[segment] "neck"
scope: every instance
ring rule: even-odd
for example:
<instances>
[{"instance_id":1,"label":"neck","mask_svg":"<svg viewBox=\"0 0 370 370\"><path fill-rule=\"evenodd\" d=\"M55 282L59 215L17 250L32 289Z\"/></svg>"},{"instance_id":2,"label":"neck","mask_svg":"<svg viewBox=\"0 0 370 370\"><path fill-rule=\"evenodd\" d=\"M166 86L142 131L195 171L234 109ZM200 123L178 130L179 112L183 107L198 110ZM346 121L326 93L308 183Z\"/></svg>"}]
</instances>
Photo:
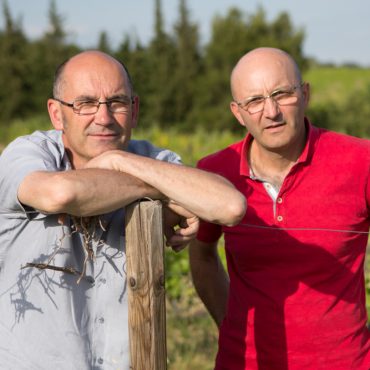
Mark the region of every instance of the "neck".
<instances>
[{"instance_id":1,"label":"neck","mask_svg":"<svg viewBox=\"0 0 370 370\"><path fill-rule=\"evenodd\" d=\"M255 176L260 179L269 182L277 188L280 189L285 178L297 161L303 149L304 144L295 146L291 146L292 150L282 150L272 151L259 145L254 139L251 144L248 156L248 162Z\"/></svg>"},{"instance_id":2,"label":"neck","mask_svg":"<svg viewBox=\"0 0 370 370\"><path fill-rule=\"evenodd\" d=\"M76 156L74 156L72 152L67 148L65 148L68 158L71 164L72 169L82 169L88 161L89 160L84 160L79 158Z\"/></svg>"}]
</instances>

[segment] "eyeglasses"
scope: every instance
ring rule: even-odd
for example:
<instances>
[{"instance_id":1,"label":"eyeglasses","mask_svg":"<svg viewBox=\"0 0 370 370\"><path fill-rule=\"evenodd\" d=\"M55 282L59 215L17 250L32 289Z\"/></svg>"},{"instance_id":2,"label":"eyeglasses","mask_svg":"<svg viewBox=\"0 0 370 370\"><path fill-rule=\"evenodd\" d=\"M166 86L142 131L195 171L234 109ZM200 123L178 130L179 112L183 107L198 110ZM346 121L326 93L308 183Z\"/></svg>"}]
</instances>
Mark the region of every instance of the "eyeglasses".
<instances>
[{"instance_id":1,"label":"eyeglasses","mask_svg":"<svg viewBox=\"0 0 370 370\"><path fill-rule=\"evenodd\" d=\"M69 103L57 98L53 99L68 107L73 108L73 112L79 115L92 115L98 112L100 105L106 104L108 109L112 113L119 113L124 114L129 112L131 104L135 101L133 98L126 97L124 98L120 98L110 99L106 101L90 100L76 100L71 103Z\"/></svg>"},{"instance_id":2,"label":"eyeglasses","mask_svg":"<svg viewBox=\"0 0 370 370\"><path fill-rule=\"evenodd\" d=\"M272 92L268 95L264 96L263 95L250 97L240 102L236 101L235 102L237 105L251 114L254 114L263 111L265 104L266 99L270 98L280 106L295 104L298 100L298 96L294 94L296 90L304 85L304 83L300 83L302 84L286 88L280 88Z\"/></svg>"}]
</instances>

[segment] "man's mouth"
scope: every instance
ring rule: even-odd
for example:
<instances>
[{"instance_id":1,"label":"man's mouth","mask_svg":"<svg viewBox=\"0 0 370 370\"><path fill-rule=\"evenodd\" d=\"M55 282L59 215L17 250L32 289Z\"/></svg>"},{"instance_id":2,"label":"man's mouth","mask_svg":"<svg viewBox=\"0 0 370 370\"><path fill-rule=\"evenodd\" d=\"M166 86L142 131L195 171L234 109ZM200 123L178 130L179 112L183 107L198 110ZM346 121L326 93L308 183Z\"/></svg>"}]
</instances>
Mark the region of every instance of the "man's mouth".
<instances>
[{"instance_id":1,"label":"man's mouth","mask_svg":"<svg viewBox=\"0 0 370 370\"><path fill-rule=\"evenodd\" d=\"M278 122L270 124L269 125L265 127L265 129L270 130L276 129L281 127L285 125L286 124L283 120L283 122Z\"/></svg>"},{"instance_id":2,"label":"man's mouth","mask_svg":"<svg viewBox=\"0 0 370 370\"><path fill-rule=\"evenodd\" d=\"M100 137L101 138L109 138L118 136L118 133L114 132L95 132L93 133L89 133L88 136Z\"/></svg>"}]
</instances>

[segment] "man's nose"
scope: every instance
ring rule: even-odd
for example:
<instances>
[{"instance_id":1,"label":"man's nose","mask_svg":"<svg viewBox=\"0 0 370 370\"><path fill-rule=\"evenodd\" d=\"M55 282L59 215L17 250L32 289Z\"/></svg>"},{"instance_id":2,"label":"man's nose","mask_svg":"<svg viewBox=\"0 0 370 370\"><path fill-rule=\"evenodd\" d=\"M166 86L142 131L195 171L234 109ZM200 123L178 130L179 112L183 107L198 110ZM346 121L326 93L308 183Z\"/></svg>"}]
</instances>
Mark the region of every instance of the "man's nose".
<instances>
[{"instance_id":1,"label":"man's nose","mask_svg":"<svg viewBox=\"0 0 370 370\"><path fill-rule=\"evenodd\" d=\"M98 110L95 115L95 122L98 124L104 125L112 123L112 115L111 111L110 111L107 103L105 102L99 104Z\"/></svg>"},{"instance_id":2,"label":"man's nose","mask_svg":"<svg viewBox=\"0 0 370 370\"><path fill-rule=\"evenodd\" d=\"M279 105L274 98L270 97L266 97L265 99L264 110L264 115L268 117L276 117L280 112L280 107Z\"/></svg>"}]
</instances>

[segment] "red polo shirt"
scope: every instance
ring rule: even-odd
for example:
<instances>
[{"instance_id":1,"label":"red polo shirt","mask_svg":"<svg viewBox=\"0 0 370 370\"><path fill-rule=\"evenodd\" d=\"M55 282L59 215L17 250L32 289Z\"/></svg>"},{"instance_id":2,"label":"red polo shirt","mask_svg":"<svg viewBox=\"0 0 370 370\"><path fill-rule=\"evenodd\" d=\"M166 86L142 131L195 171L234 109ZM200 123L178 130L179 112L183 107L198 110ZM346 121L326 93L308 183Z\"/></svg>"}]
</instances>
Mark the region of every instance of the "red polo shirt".
<instances>
[{"instance_id":1,"label":"red polo shirt","mask_svg":"<svg viewBox=\"0 0 370 370\"><path fill-rule=\"evenodd\" d=\"M202 222L198 235L199 241L214 242L224 233L230 285L227 313L220 330L219 347L216 363L216 369L240 370L245 369L274 370L315 370L322 369L345 370L370 370L370 333L366 327L367 315L365 306L364 263L370 220L370 141L347 136L314 127L307 123L308 141L299 159L285 179L275 203L271 198L260 181L251 179L247 159L248 148L253 138L248 134L245 139L199 161L198 167L222 175L231 181L246 197L248 206L246 215L238 226L226 227Z\"/></svg>"}]
</instances>

